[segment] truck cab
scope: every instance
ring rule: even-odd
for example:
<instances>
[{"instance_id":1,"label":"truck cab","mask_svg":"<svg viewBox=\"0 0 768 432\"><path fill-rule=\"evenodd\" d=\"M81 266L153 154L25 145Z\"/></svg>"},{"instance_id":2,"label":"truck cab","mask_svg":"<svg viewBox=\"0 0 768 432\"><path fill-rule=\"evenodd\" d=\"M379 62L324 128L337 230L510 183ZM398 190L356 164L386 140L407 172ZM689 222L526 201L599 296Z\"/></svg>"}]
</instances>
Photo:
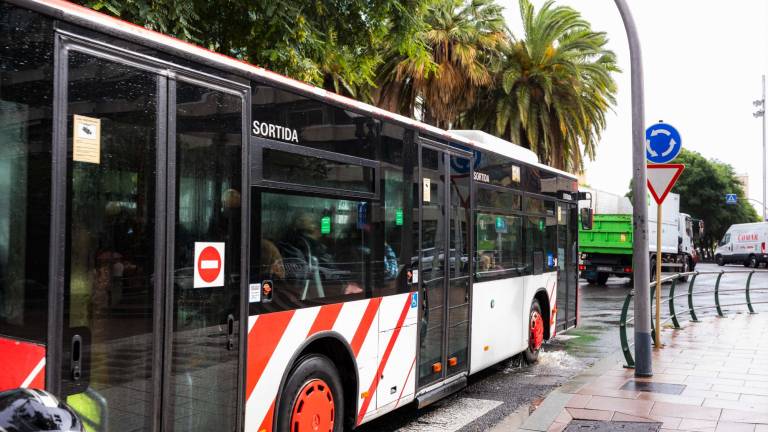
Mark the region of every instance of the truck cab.
<instances>
[{"instance_id":1,"label":"truck cab","mask_svg":"<svg viewBox=\"0 0 768 432\"><path fill-rule=\"evenodd\" d=\"M684 254L689 256L692 262L692 265L689 271L693 269L698 262L698 254L695 248L695 241L698 237L697 232L694 228L697 224L691 216L684 213L680 213L679 228L679 245L680 243L679 253Z\"/></svg>"}]
</instances>

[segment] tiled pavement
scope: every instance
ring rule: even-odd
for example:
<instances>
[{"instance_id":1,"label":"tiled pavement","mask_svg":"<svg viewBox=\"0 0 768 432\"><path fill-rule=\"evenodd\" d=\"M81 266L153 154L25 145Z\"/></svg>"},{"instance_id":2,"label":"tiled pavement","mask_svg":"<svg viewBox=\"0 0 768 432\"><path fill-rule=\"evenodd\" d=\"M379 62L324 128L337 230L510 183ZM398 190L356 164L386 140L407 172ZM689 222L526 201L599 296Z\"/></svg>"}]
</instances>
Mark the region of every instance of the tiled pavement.
<instances>
[{"instance_id":1,"label":"tiled pavement","mask_svg":"<svg viewBox=\"0 0 768 432\"><path fill-rule=\"evenodd\" d=\"M662 431L682 430L689 431L768 432L768 314L736 314L721 318L711 318L699 323L691 323L681 330L666 330L662 332L664 348L653 352L653 378L635 378L632 370L623 368L620 362L608 367L594 379L581 385L563 387L558 397L567 402L561 411L554 410L547 430L561 432L572 419L653 422L662 422ZM637 391L633 382L676 384L656 391Z\"/></svg>"}]
</instances>

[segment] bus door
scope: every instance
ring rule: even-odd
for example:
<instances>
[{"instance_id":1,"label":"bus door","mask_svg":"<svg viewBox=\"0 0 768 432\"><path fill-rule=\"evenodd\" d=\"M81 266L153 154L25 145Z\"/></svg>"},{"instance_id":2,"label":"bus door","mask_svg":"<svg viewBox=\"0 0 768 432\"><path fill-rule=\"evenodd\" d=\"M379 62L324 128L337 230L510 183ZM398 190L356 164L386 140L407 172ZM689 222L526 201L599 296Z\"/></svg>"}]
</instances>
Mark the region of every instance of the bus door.
<instances>
[{"instance_id":1,"label":"bus door","mask_svg":"<svg viewBox=\"0 0 768 432\"><path fill-rule=\"evenodd\" d=\"M454 153L423 145L421 149L421 205L420 274L419 281L421 302L419 335L418 388L423 388L466 372L468 368L470 277L471 258L469 254L470 234L470 194L472 158L470 154Z\"/></svg>"},{"instance_id":2,"label":"bus door","mask_svg":"<svg viewBox=\"0 0 768 432\"><path fill-rule=\"evenodd\" d=\"M570 216L570 205L559 201L556 205L557 233L557 264L556 266L558 274L556 305L556 331L561 331L567 329L567 310L566 306L568 298L569 284L569 276L572 272L568 269L572 260L568 243L568 223Z\"/></svg>"},{"instance_id":3,"label":"bus door","mask_svg":"<svg viewBox=\"0 0 768 432\"><path fill-rule=\"evenodd\" d=\"M64 216L56 229L62 272L59 289L63 291L61 350L57 380L51 385L80 413L89 431L183 431L236 430L238 420L240 339L239 334L242 239L241 208L245 91L240 87L188 77L136 56L122 56L117 49L102 49L73 37L60 37L59 72L57 93L63 98L58 113L59 178L57 211Z\"/></svg>"}]
</instances>

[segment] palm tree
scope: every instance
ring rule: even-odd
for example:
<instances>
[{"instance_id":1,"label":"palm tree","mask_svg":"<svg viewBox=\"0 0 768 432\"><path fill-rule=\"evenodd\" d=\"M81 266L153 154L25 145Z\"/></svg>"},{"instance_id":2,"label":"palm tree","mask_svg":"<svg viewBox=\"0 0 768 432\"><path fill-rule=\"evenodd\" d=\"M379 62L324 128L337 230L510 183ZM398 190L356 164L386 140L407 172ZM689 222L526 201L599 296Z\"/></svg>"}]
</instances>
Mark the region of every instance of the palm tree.
<instances>
[{"instance_id":1,"label":"palm tree","mask_svg":"<svg viewBox=\"0 0 768 432\"><path fill-rule=\"evenodd\" d=\"M525 38L512 41L505 54L499 77L501 86L482 95L477 104L462 119L462 124L486 130L517 143L536 152L541 160L555 167L572 172L581 172L583 168L583 155L593 160L597 143L606 124L606 112L615 104L616 84L611 74L619 71L614 53L605 48L608 39L605 33L592 31L591 26L573 8L553 5L553 0L548 0L537 12L528 0L519 0Z\"/></svg>"},{"instance_id":2,"label":"palm tree","mask_svg":"<svg viewBox=\"0 0 768 432\"><path fill-rule=\"evenodd\" d=\"M403 53L396 50L390 50L380 71L378 80L380 87L376 93L376 103L383 107L410 116L420 104L425 121L438 126L449 127L462 112L473 106L479 89L490 86L494 80L490 66L508 40L501 7L492 0L437 0L426 11L422 29L417 34L417 41L426 49Z\"/></svg>"}]
</instances>

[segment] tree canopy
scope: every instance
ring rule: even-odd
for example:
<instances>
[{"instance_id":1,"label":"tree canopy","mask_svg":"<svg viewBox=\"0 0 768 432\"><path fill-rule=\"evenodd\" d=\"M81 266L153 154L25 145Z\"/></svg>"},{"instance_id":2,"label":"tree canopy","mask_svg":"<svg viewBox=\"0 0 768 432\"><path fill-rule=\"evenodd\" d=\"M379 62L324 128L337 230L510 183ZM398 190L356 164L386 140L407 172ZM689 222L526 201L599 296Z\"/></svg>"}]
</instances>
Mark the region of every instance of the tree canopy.
<instances>
[{"instance_id":1,"label":"tree canopy","mask_svg":"<svg viewBox=\"0 0 768 432\"><path fill-rule=\"evenodd\" d=\"M421 22L420 17L430 0L298 0L287 2L278 2L270 0L229 0L224 2L199 0L78 0L81 4L148 28L201 45L207 48L309 83L352 96L358 96L361 91L375 86L375 77L381 61L381 46L385 43L395 51L417 55L425 49L413 38Z\"/></svg>"},{"instance_id":2,"label":"tree canopy","mask_svg":"<svg viewBox=\"0 0 768 432\"><path fill-rule=\"evenodd\" d=\"M572 172L582 172L584 157L594 159L599 136L606 125L606 113L615 102L616 85L611 75L619 72L614 54L606 48L607 34L595 31L573 7L557 6L550 0L536 11L528 0L518 0L525 34L517 38L507 29L498 0L297 0L283 3L270 0L227 0L219 3L206 0L73 0L95 9L274 71L448 129L458 127L480 129L535 151L543 163Z\"/></svg>"},{"instance_id":3,"label":"tree canopy","mask_svg":"<svg viewBox=\"0 0 768 432\"><path fill-rule=\"evenodd\" d=\"M405 53L390 50L379 75L380 90L378 100L379 104L406 115L412 115L419 98L423 99L425 121L447 129L458 119L459 115L474 105L478 91L489 88L494 82L496 70L492 64L493 59L500 56L509 39L501 8L491 0L436 0L427 10L423 17L424 24L416 36L421 44L426 47L426 57L421 52Z\"/></svg>"},{"instance_id":4,"label":"tree canopy","mask_svg":"<svg viewBox=\"0 0 768 432\"><path fill-rule=\"evenodd\" d=\"M524 29L524 38L513 40L503 52L497 78L499 85L492 89L466 117L466 124L498 135L534 151L542 161L563 170L578 172L583 171L583 157L594 158L600 135L606 124L606 113L615 102L617 87L611 75L619 71L614 53L606 49L608 39L605 33L593 31L589 23L573 8L555 5L553 0L548 1L537 11L528 0L519 0Z\"/></svg>"},{"instance_id":5,"label":"tree canopy","mask_svg":"<svg viewBox=\"0 0 768 432\"><path fill-rule=\"evenodd\" d=\"M685 170L671 191L681 195L681 211L689 214L693 217L704 220L705 225L704 246L710 247L720 240L729 227L733 224L759 221L760 217L744 195L741 183L736 177L733 167L717 160L708 160L697 152L683 149L680 155L676 158L675 163L681 163L686 165ZM725 205L725 193L737 193L738 201L736 205Z\"/></svg>"}]
</instances>

